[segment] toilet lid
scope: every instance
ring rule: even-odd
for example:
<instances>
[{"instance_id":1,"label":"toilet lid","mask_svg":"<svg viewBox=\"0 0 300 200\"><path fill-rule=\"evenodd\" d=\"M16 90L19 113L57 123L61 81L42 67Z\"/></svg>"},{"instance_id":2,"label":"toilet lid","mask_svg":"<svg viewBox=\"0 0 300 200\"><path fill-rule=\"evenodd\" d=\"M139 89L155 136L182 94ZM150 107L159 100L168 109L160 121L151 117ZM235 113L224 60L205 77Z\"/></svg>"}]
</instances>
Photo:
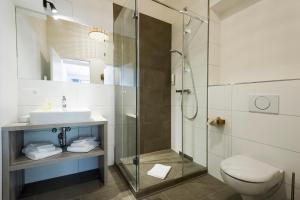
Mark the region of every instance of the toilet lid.
<instances>
[{"instance_id":1,"label":"toilet lid","mask_svg":"<svg viewBox=\"0 0 300 200\"><path fill-rule=\"evenodd\" d=\"M261 183L269 181L280 172L280 170L274 167L254 159L244 156L239 155L223 160L221 163L221 168L225 173L234 178L248 182L259 183Z\"/></svg>"}]
</instances>

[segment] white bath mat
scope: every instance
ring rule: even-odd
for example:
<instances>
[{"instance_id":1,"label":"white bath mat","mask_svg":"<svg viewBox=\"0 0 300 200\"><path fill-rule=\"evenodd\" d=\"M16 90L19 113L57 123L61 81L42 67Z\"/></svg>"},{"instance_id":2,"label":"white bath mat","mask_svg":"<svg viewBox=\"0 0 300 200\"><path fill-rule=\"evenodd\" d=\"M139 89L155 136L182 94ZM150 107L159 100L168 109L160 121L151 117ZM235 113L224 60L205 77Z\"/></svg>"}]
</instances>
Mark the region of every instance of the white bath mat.
<instances>
[{"instance_id":1,"label":"white bath mat","mask_svg":"<svg viewBox=\"0 0 300 200\"><path fill-rule=\"evenodd\" d=\"M168 166L160 164L155 164L153 168L147 172L147 175L162 179L165 179L170 171L171 170L171 166Z\"/></svg>"}]
</instances>

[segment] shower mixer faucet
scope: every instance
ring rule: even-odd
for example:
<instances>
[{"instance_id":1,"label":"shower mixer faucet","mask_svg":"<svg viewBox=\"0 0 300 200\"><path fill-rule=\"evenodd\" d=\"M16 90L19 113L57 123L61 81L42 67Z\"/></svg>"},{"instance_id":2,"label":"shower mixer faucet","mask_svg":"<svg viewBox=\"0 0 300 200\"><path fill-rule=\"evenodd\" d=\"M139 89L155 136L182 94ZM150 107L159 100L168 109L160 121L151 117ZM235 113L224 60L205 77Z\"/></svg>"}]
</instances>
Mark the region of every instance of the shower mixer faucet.
<instances>
[{"instance_id":1,"label":"shower mixer faucet","mask_svg":"<svg viewBox=\"0 0 300 200\"><path fill-rule=\"evenodd\" d=\"M189 89L186 89L182 90L176 90L176 93L181 93L181 94L185 93L190 94L191 92L191 90Z\"/></svg>"}]
</instances>

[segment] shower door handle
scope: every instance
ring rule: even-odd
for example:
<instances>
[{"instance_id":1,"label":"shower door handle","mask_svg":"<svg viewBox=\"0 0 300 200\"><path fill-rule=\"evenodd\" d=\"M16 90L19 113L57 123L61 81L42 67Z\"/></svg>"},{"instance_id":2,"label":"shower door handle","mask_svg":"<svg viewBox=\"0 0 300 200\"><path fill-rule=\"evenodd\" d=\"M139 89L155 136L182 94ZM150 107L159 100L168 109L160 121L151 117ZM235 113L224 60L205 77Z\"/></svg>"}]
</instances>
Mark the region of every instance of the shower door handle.
<instances>
[{"instance_id":1,"label":"shower door handle","mask_svg":"<svg viewBox=\"0 0 300 200\"><path fill-rule=\"evenodd\" d=\"M185 93L190 94L192 92L188 89L183 89L185 90L176 90L176 93L181 93L181 94Z\"/></svg>"}]
</instances>

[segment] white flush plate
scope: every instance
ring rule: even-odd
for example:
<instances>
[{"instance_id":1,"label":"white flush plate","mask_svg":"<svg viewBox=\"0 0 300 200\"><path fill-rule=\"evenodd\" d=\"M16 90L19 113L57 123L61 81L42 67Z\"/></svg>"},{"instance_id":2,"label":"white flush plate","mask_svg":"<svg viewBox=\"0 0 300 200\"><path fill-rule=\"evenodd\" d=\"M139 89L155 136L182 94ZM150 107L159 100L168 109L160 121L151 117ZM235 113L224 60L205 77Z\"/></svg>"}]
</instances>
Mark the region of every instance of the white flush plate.
<instances>
[{"instance_id":1,"label":"white flush plate","mask_svg":"<svg viewBox=\"0 0 300 200\"><path fill-rule=\"evenodd\" d=\"M279 112L279 95L270 95L260 94L256 94L254 95L249 95L249 111L252 112L267 113L274 114L278 114Z\"/></svg>"}]
</instances>

